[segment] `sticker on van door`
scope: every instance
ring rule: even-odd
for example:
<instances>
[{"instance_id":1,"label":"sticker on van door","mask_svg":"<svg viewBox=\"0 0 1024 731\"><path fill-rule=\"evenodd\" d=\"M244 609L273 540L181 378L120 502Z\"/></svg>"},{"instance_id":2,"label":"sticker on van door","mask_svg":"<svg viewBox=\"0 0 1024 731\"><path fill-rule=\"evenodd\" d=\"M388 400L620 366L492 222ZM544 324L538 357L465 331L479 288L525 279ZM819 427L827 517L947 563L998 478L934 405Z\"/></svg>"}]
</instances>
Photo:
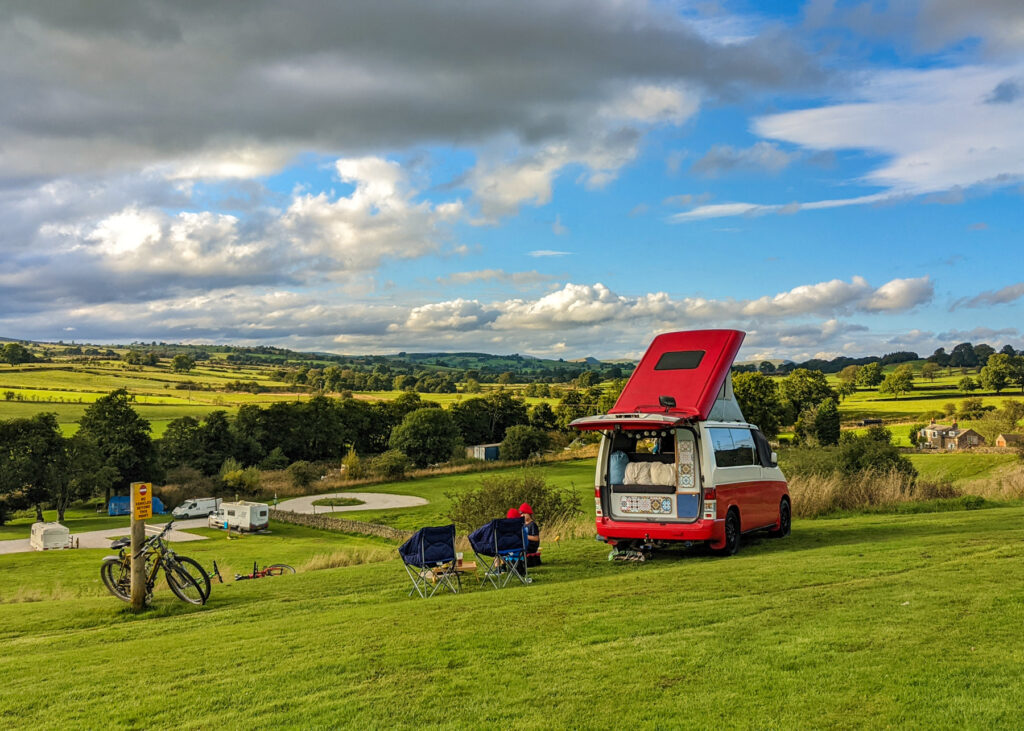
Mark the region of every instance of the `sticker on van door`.
<instances>
[{"instance_id":1,"label":"sticker on van door","mask_svg":"<svg viewBox=\"0 0 1024 731\"><path fill-rule=\"evenodd\" d=\"M619 506L620 512L634 514L672 514L672 504L671 499L654 496L621 496Z\"/></svg>"}]
</instances>

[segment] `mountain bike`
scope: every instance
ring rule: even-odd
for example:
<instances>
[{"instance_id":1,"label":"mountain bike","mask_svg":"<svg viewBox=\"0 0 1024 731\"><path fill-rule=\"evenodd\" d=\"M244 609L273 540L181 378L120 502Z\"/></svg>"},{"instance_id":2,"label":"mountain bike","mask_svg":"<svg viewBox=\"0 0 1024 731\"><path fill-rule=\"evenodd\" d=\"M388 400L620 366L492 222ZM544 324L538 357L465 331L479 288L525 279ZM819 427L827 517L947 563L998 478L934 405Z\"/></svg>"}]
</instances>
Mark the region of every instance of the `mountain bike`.
<instances>
[{"instance_id":1,"label":"mountain bike","mask_svg":"<svg viewBox=\"0 0 1024 731\"><path fill-rule=\"evenodd\" d=\"M208 600L211 588L209 575L198 562L190 558L177 555L163 539L173 526L172 520L157 534L147 539L137 555L145 558L146 604L150 601L161 569L168 586L180 600L201 606ZM131 563L130 538L122 538L110 545L120 550L117 556L108 556L103 559L100 571L103 582L111 594L126 602L131 602Z\"/></svg>"},{"instance_id":2,"label":"mountain bike","mask_svg":"<svg viewBox=\"0 0 1024 731\"><path fill-rule=\"evenodd\" d=\"M291 566L283 564L274 564L257 570L257 563L254 561L252 573L247 575L236 574L234 578L237 581L249 580L267 577L268 576L278 576L286 574L295 574L296 570Z\"/></svg>"}]
</instances>

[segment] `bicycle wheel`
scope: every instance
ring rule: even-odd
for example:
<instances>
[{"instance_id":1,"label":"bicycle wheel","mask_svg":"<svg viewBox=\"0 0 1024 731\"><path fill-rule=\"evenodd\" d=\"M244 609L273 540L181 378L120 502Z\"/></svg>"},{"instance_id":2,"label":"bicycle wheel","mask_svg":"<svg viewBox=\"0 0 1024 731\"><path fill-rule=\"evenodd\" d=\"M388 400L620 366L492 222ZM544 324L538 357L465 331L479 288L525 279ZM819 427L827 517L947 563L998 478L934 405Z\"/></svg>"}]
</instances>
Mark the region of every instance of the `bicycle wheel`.
<instances>
[{"instance_id":1,"label":"bicycle wheel","mask_svg":"<svg viewBox=\"0 0 1024 731\"><path fill-rule=\"evenodd\" d=\"M197 605L205 605L206 597L201 587L191 575L177 564L165 564L164 569L165 578L169 587L176 596L183 601Z\"/></svg>"},{"instance_id":2,"label":"bicycle wheel","mask_svg":"<svg viewBox=\"0 0 1024 731\"><path fill-rule=\"evenodd\" d=\"M204 602L209 600L211 589L211 582L209 574L206 571L197 561L187 557L176 555L175 562L194 579L203 591L204 597Z\"/></svg>"},{"instance_id":3,"label":"bicycle wheel","mask_svg":"<svg viewBox=\"0 0 1024 731\"><path fill-rule=\"evenodd\" d=\"M109 559L102 562L100 570L102 581L111 594L125 602L131 602L130 589L130 567L118 559Z\"/></svg>"},{"instance_id":4,"label":"bicycle wheel","mask_svg":"<svg viewBox=\"0 0 1024 731\"><path fill-rule=\"evenodd\" d=\"M292 567L284 564L274 564L266 568L266 576L278 576L286 574L295 574L296 570Z\"/></svg>"}]
</instances>

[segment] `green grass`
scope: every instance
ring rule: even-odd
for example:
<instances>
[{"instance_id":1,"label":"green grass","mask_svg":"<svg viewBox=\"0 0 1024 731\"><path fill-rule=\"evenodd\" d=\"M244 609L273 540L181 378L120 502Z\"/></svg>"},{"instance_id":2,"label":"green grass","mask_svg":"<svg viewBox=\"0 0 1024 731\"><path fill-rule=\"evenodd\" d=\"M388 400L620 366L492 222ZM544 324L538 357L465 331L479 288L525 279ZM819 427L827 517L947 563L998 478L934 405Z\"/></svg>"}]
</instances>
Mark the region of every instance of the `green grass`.
<instances>
[{"instance_id":1,"label":"green grass","mask_svg":"<svg viewBox=\"0 0 1024 731\"><path fill-rule=\"evenodd\" d=\"M229 727L472 728L741 727L745 728L1016 727L1024 698L1024 654L1018 634L1024 618L1024 507L992 510L795 522L791 539L748 543L737 557L716 559L693 552L666 555L642 565L607 562L607 547L587 539L548 546L533 585L499 592L476 590L424 600L406 598L407 578L397 560L215 587L209 606L194 609L158 592L155 608L135 618L114 598L98 595L0 606L0 723L10 727ZM188 545L188 553L236 551L266 562L288 561L288 541L256 536L236 542L208 541ZM14 558L38 561L50 576L64 563L74 563L76 572L95 573L97 557L67 553ZM4 580L26 569L0 556ZM137 683L130 680L133 665L141 668Z\"/></svg>"},{"instance_id":2,"label":"green grass","mask_svg":"<svg viewBox=\"0 0 1024 731\"><path fill-rule=\"evenodd\" d=\"M325 498L313 501L313 504L317 506L328 506L332 507L349 506L353 506L365 504L365 501L353 498L333 497L335 498Z\"/></svg>"},{"instance_id":3,"label":"green grass","mask_svg":"<svg viewBox=\"0 0 1024 731\"><path fill-rule=\"evenodd\" d=\"M346 511L338 517L387 525L400 529L413 530L426 525L439 525L449 523L447 515L451 501L444 494L458 492L478 486L483 478L519 472L523 469L518 467L503 470L442 476L405 481L371 485L364 488L343 488L347 492L371 492L412 495L424 498L429 501L428 505L400 510L378 510ZM594 459L545 464L541 469L549 485L573 489L581 495L583 509L593 516Z\"/></svg>"},{"instance_id":4,"label":"green grass","mask_svg":"<svg viewBox=\"0 0 1024 731\"><path fill-rule=\"evenodd\" d=\"M1011 464L1016 460L1016 454L958 452L950 453L918 453L906 455L916 468L921 479L930 480L948 479L954 483L985 477L998 468Z\"/></svg>"}]
</instances>

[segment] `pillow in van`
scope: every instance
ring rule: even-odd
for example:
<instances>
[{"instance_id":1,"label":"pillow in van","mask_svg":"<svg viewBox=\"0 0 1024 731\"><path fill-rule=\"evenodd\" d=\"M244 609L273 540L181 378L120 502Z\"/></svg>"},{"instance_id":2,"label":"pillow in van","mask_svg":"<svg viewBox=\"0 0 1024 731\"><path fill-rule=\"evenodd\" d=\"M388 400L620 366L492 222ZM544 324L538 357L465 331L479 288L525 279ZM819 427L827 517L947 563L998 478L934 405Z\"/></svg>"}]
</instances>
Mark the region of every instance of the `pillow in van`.
<instances>
[{"instance_id":1,"label":"pillow in van","mask_svg":"<svg viewBox=\"0 0 1024 731\"><path fill-rule=\"evenodd\" d=\"M671 486L675 484L675 468L674 464L668 463L650 463L650 484Z\"/></svg>"},{"instance_id":2,"label":"pillow in van","mask_svg":"<svg viewBox=\"0 0 1024 731\"><path fill-rule=\"evenodd\" d=\"M651 484L651 463L643 462L632 462L627 465L625 472L625 480L624 484L635 484L640 485Z\"/></svg>"},{"instance_id":3,"label":"pillow in van","mask_svg":"<svg viewBox=\"0 0 1024 731\"><path fill-rule=\"evenodd\" d=\"M615 451L610 455L609 462L609 478L610 484L620 485L624 484L626 468L629 463L628 455L622 451Z\"/></svg>"}]
</instances>

